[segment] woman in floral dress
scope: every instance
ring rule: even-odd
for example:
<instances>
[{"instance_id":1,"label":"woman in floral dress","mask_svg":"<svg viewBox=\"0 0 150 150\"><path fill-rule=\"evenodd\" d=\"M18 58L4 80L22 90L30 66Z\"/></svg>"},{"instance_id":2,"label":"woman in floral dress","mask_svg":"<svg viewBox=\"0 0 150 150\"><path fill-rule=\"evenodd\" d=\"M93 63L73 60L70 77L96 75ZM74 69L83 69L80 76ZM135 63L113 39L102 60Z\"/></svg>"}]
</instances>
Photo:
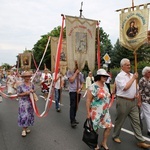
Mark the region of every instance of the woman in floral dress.
<instances>
[{"instance_id":1,"label":"woman in floral dress","mask_svg":"<svg viewBox=\"0 0 150 150\"><path fill-rule=\"evenodd\" d=\"M103 139L101 145L101 147L105 150L109 150L107 144L107 140L111 130L112 124L109 112L109 108L110 94L108 89L105 83L109 75L104 69L100 69L97 71L97 75L95 77L95 81L88 89L86 104L87 112L87 118L91 118L93 123L93 127L95 131L98 131L98 128L103 128L105 129L103 135ZM97 148L94 149L97 150L99 149L99 146L97 146Z\"/></svg>"},{"instance_id":2,"label":"woman in floral dress","mask_svg":"<svg viewBox=\"0 0 150 150\"><path fill-rule=\"evenodd\" d=\"M32 75L31 72L27 71L22 74L22 78L24 79L23 83L17 87L17 92L19 99L20 97L19 101L19 105L18 120L18 126L22 127L23 128L22 132L22 136L25 137L26 135L26 133L30 133L30 129L27 127L32 126L33 126L34 120L34 112L30 98L30 92L34 93L34 86L30 81Z\"/></svg>"}]
</instances>

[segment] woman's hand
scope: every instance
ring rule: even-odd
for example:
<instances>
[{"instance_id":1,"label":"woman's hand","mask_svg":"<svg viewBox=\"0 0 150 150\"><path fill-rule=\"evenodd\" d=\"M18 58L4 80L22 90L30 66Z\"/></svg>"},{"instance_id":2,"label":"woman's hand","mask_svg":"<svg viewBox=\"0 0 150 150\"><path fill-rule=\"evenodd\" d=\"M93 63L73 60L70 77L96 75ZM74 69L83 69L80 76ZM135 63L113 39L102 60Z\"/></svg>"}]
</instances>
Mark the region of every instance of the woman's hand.
<instances>
[{"instance_id":1,"label":"woman's hand","mask_svg":"<svg viewBox=\"0 0 150 150\"><path fill-rule=\"evenodd\" d=\"M28 91L26 92L25 93L26 96L30 94L30 91Z\"/></svg>"},{"instance_id":2,"label":"woman's hand","mask_svg":"<svg viewBox=\"0 0 150 150\"><path fill-rule=\"evenodd\" d=\"M32 93L34 93L34 90L32 89L29 91Z\"/></svg>"}]
</instances>

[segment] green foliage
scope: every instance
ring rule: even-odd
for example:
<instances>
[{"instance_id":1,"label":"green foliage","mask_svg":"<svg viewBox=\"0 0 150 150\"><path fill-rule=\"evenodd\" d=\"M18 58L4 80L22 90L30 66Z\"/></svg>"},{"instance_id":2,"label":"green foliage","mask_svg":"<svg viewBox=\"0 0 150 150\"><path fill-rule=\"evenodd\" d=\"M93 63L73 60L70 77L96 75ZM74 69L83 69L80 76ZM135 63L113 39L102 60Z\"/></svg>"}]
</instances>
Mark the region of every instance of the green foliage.
<instances>
[{"instance_id":1,"label":"green foliage","mask_svg":"<svg viewBox=\"0 0 150 150\"><path fill-rule=\"evenodd\" d=\"M120 62L122 58L128 58L131 62L131 63L134 68L135 63L134 65L135 61L135 56L134 51L129 50L120 45L119 40L120 39L118 39L115 45L114 46L114 47L110 54L111 60L110 68L111 66L111 68L120 67ZM145 44L139 48L136 52L137 56L137 62L139 63L140 61L149 62L150 62L150 46L147 44Z\"/></svg>"},{"instance_id":2,"label":"green foliage","mask_svg":"<svg viewBox=\"0 0 150 150\"><path fill-rule=\"evenodd\" d=\"M34 58L37 64L37 66L38 66L42 58L47 44L49 35L48 34L46 35L41 36L41 39L34 45L33 52ZM44 69L44 64L46 64L47 68L50 68L51 66L50 51L50 46L49 44L45 55L45 56L41 65L41 68L39 69Z\"/></svg>"},{"instance_id":3,"label":"green foliage","mask_svg":"<svg viewBox=\"0 0 150 150\"><path fill-rule=\"evenodd\" d=\"M5 70L7 70L11 69L11 66L9 64L5 63L3 64L2 64L1 68L5 68Z\"/></svg>"},{"instance_id":4,"label":"green foliage","mask_svg":"<svg viewBox=\"0 0 150 150\"><path fill-rule=\"evenodd\" d=\"M113 47L109 38L109 35L105 32L104 32L103 28L100 28L100 33L99 31L100 35L100 44L101 58L101 66L105 63L103 59L103 56L107 53L110 55L111 52Z\"/></svg>"}]
</instances>

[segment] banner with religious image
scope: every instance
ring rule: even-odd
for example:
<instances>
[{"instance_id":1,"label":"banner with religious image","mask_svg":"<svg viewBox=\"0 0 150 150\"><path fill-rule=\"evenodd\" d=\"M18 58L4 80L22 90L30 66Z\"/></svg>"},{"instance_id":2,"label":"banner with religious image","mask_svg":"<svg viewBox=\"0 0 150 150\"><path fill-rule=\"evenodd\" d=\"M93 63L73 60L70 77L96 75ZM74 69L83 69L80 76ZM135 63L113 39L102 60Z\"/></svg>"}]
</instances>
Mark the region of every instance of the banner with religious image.
<instances>
[{"instance_id":1,"label":"banner with religious image","mask_svg":"<svg viewBox=\"0 0 150 150\"><path fill-rule=\"evenodd\" d=\"M95 69L95 43L96 29L97 21L83 18L68 16L64 16L66 17L65 21L66 25L66 29L67 47L67 55L68 69L73 70L75 67L75 62L77 62L78 66L78 67L81 71L84 67L86 62L87 61L89 69L92 71Z\"/></svg>"},{"instance_id":2,"label":"banner with religious image","mask_svg":"<svg viewBox=\"0 0 150 150\"><path fill-rule=\"evenodd\" d=\"M142 8L138 6L137 5L133 11L130 7L126 13L124 9L121 10L120 19L120 41L121 45L130 50L136 50L144 43L147 38L148 25L149 21L149 8L148 10L147 6L143 6Z\"/></svg>"},{"instance_id":3,"label":"banner with religious image","mask_svg":"<svg viewBox=\"0 0 150 150\"><path fill-rule=\"evenodd\" d=\"M66 39L63 39L61 52L60 57L60 67L59 65L60 69L60 71L64 76L67 70L67 54L66 43ZM59 38L57 37L51 37L51 70L54 71L55 63L56 56L58 43Z\"/></svg>"},{"instance_id":4,"label":"banner with religious image","mask_svg":"<svg viewBox=\"0 0 150 150\"><path fill-rule=\"evenodd\" d=\"M31 53L30 52L27 52L20 54L21 60L21 68L25 70L31 69Z\"/></svg>"}]
</instances>

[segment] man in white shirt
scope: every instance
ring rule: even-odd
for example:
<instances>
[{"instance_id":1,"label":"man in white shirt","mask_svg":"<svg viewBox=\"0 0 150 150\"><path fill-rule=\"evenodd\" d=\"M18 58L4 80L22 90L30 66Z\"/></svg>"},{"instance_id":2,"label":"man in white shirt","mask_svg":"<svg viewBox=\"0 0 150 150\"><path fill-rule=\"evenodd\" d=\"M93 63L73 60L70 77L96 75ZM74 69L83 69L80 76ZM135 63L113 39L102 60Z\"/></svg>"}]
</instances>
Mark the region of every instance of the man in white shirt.
<instances>
[{"instance_id":1,"label":"man in white shirt","mask_svg":"<svg viewBox=\"0 0 150 150\"><path fill-rule=\"evenodd\" d=\"M56 111L59 112L60 112L61 108L60 110L60 106L61 92L63 84L63 80L62 76L60 72L60 68L59 71L56 77L56 80L55 77L55 73L53 73L54 86L55 94L55 103Z\"/></svg>"},{"instance_id":2,"label":"man in white shirt","mask_svg":"<svg viewBox=\"0 0 150 150\"><path fill-rule=\"evenodd\" d=\"M138 99L137 90L136 79L138 78L138 74L137 73L131 74L133 73L130 73L131 66L130 68L130 60L126 58L125 58L121 60L120 64L121 68L121 72L117 75L115 79L116 89L116 108L117 114L115 122L114 130L113 135L113 140L117 143L121 143L121 139L120 141L119 137L121 130L126 118L129 116L133 130L135 137L137 140L138 141L137 146L143 148L149 148L150 146L150 144L145 143L145 139L143 138L141 128L140 126L139 111L137 104L137 97Z\"/></svg>"}]
</instances>

